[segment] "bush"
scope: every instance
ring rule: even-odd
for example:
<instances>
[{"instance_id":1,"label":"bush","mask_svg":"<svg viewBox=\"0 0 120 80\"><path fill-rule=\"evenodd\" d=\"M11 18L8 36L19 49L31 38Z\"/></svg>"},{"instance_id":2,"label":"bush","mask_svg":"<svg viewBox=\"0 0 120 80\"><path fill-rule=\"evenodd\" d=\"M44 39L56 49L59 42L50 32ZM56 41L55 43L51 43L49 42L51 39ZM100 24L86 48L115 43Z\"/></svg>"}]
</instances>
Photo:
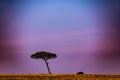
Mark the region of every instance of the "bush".
<instances>
[{"instance_id":1,"label":"bush","mask_svg":"<svg viewBox=\"0 0 120 80\"><path fill-rule=\"evenodd\" d=\"M76 74L84 74L84 72L79 72Z\"/></svg>"}]
</instances>

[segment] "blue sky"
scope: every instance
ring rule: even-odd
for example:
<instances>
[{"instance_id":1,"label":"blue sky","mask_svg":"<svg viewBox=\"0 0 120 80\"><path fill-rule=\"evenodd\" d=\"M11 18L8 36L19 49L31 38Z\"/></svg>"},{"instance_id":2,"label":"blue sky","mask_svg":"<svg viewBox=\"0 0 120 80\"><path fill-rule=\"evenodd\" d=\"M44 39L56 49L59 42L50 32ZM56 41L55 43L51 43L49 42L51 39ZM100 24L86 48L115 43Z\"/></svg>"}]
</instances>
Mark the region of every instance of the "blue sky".
<instances>
[{"instance_id":1,"label":"blue sky","mask_svg":"<svg viewBox=\"0 0 120 80\"><path fill-rule=\"evenodd\" d=\"M48 62L53 73L76 73L80 71L87 73L120 73L119 67L120 67L119 61L120 51L120 47L119 43L120 39L120 29L119 18L120 8L119 4L120 4L119 0L82 0L45 0L1 0L0 3L0 18L1 16L0 23L0 62L1 66L0 69L1 73L47 73L46 67L43 61L39 60L34 60L30 58L30 55L36 52L41 51L48 51L56 53L59 56L55 59Z\"/></svg>"}]
</instances>

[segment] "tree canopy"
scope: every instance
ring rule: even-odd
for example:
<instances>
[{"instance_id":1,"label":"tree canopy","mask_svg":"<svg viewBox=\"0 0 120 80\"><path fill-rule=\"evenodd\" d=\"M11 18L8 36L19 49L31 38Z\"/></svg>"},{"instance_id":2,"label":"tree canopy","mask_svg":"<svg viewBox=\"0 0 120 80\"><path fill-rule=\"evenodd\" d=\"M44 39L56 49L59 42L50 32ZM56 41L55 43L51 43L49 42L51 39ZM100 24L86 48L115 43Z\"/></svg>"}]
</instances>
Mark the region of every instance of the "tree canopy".
<instances>
[{"instance_id":1,"label":"tree canopy","mask_svg":"<svg viewBox=\"0 0 120 80\"><path fill-rule=\"evenodd\" d=\"M31 55L32 60L33 58L36 59L41 59L45 61L49 74L51 74L51 73L47 60L49 59L53 59L57 57L58 56L54 53L42 51L40 52L36 52L36 53Z\"/></svg>"},{"instance_id":2,"label":"tree canopy","mask_svg":"<svg viewBox=\"0 0 120 80\"><path fill-rule=\"evenodd\" d=\"M46 60L51 59L53 59L57 57L57 55L53 53L49 52L42 51L40 52L36 52L36 53L31 55L31 58L40 59Z\"/></svg>"}]
</instances>

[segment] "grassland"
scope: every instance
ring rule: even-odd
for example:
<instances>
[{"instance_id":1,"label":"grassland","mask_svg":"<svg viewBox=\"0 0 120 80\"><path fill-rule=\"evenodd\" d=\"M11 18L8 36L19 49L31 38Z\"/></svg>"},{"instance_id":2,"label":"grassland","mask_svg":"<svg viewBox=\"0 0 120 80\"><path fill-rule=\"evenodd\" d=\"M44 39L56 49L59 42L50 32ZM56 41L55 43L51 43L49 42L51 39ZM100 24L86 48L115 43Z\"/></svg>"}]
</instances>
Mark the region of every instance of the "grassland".
<instances>
[{"instance_id":1,"label":"grassland","mask_svg":"<svg viewBox=\"0 0 120 80\"><path fill-rule=\"evenodd\" d=\"M0 74L0 80L120 80L120 75L118 74L85 74L81 75L71 74Z\"/></svg>"}]
</instances>

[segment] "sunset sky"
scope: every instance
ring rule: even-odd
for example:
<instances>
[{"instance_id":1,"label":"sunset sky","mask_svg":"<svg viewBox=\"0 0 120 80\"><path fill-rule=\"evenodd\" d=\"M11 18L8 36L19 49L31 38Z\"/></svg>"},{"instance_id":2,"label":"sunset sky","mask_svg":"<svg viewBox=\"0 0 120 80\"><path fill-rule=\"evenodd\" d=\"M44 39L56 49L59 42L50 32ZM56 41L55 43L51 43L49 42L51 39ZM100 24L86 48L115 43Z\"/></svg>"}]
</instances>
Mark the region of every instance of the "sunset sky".
<instances>
[{"instance_id":1,"label":"sunset sky","mask_svg":"<svg viewBox=\"0 0 120 80\"><path fill-rule=\"evenodd\" d=\"M56 73L58 74L63 73L67 73L72 74L77 72L82 71L89 74L96 73L120 73L120 16L120 0L0 0L0 73L48 73L45 63L41 60L37 60L31 59L30 55L40 51L47 51L52 52L57 54L57 58L49 61L49 65L52 73Z\"/></svg>"}]
</instances>

